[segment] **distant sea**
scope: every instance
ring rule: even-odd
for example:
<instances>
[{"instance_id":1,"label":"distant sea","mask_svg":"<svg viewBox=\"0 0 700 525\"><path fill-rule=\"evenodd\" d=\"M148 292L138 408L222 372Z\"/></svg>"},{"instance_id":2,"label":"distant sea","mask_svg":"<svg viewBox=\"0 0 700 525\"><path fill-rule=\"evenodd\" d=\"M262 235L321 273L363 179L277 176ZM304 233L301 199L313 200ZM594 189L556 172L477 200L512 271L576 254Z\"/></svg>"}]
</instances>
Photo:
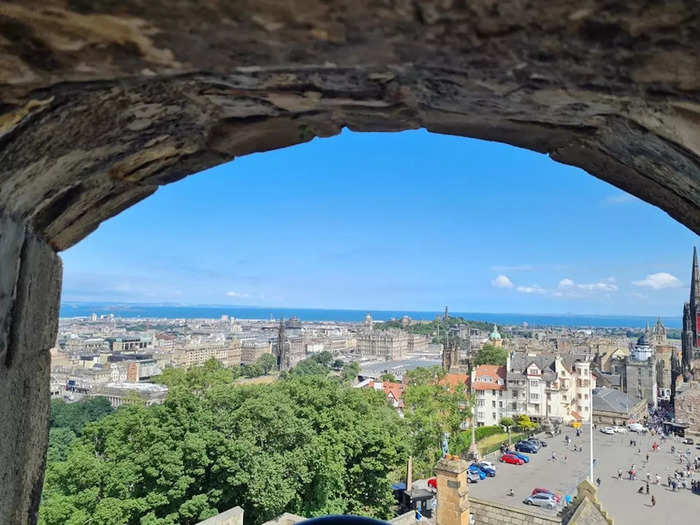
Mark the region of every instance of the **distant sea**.
<instances>
[{"instance_id":1,"label":"distant sea","mask_svg":"<svg viewBox=\"0 0 700 525\"><path fill-rule=\"evenodd\" d=\"M416 320L432 320L437 315L443 315L442 311L359 310L228 306L216 306L212 305L192 306L109 303L62 303L60 311L60 317L89 317L93 312L98 315L113 314L117 317L132 318L165 318L172 319L219 318L223 315L244 319L265 319L296 316L303 321L324 321L361 322L368 312L374 320L400 319L404 314ZM476 321L483 321L500 325L519 325L526 321L531 326L602 327L625 327L638 328L656 322L656 316L614 316L600 315L491 313L469 312L450 312L450 315ZM671 328L681 328L681 317L662 317L663 324Z\"/></svg>"}]
</instances>

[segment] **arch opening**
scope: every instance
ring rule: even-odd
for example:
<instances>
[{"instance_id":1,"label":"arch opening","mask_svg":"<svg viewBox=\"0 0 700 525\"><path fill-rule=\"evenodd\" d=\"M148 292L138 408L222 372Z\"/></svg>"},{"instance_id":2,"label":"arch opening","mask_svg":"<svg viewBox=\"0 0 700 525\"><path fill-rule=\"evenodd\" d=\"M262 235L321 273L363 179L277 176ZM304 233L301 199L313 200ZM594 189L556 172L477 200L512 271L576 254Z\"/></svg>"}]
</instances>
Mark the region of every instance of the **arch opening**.
<instances>
[{"instance_id":1,"label":"arch opening","mask_svg":"<svg viewBox=\"0 0 700 525\"><path fill-rule=\"evenodd\" d=\"M553 159L576 166L660 208L695 232L700 234L700 85L697 77L700 5L676 1L658 6L635 0L618 7L601 0L562 3L543 9L526 2L361 2L304 0L287 6L274 2L212 3L202 8L199 2L104 2L96 4L70 0L31 0L0 5L0 358L0 421L9 439L0 441L0 516L10 523L35 523L46 444L48 349L56 335L61 269L56 252L72 246L108 218L153 193L161 185L254 151L265 151L336 134L344 127L361 131L417 129L495 140L548 153Z\"/></svg>"}]
</instances>

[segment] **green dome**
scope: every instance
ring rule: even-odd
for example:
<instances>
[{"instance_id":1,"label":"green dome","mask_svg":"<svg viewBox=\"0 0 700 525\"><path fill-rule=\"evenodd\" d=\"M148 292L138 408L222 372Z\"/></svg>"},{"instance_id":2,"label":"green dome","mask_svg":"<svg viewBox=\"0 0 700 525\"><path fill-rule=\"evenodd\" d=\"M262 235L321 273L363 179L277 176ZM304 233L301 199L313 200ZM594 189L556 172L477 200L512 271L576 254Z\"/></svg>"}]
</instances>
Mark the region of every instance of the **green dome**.
<instances>
[{"instance_id":1,"label":"green dome","mask_svg":"<svg viewBox=\"0 0 700 525\"><path fill-rule=\"evenodd\" d=\"M489 335L489 339L494 340L501 340L502 338L500 334L497 329L496 325L494 324L492 333Z\"/></svg>"}]
</instances>

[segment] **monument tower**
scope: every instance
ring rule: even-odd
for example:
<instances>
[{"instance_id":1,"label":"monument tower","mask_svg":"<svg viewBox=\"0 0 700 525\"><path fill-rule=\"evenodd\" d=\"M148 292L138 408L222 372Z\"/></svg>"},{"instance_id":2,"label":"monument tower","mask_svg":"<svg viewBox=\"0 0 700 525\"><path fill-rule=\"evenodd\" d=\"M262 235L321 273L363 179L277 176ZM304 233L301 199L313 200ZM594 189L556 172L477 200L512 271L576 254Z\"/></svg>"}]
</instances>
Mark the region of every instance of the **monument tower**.
<instances>
[{"instance_id":1,"label":"monument tower","mask_svg":"<svg viewBox=\"0 0 700 525\"><path fill-rule=\"evenodd\" d=\"M694 368L698 368L698 364L694 366L693 361L700 359L700 335L697 330L700 324L700 271L698 265L697 250L694 246L693 255L693 260L691 277L689 302L684 304L683 313L682 352L682 372L685 378L689 378ZM699 374L700 370L695 370L694 373Z\"/></svg>"}]
</instances>

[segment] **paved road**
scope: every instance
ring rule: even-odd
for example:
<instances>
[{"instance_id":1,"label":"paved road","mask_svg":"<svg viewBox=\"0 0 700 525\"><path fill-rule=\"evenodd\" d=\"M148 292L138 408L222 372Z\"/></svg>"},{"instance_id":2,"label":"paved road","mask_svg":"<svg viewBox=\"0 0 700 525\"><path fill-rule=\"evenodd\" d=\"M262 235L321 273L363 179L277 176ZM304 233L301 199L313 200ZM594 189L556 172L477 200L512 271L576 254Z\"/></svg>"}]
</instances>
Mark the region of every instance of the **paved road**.
<instances>
[{"instance_id":1,"label":"paved road","mask_svg":"<svg viewBox=\"0 0 700 525\"><path fill-rule=\"evenodd\" d=\"M700 496L692 494L689 489L681 489L675 493L665 486L667 476L680 466L676 454L670 454L671 441L667 440L660 451L653 453L650 448L653 440L649 435L621 434L610 436L594 430L594 457L596 461L593 477L602 479L598 495L604 507L614 519L616 525L639 525L649 523L660 523L664 525L686 525L700 522ZM497 476L469 486L470 492L476 496L519 506L535 487L542 487L575 497L577 484L589 475L589 433L587 427L577 444L583 447L583 452L574 452L564 446L564 435L576 436L572 428L555 438L546 439L549 446L532 455L530 463L520 466L498 463ZM649 492L656 497L656 506L651 509L650 496L636 494L643 481L617 480L618 467L624 472L629 470L632 464L636 465L639 478L644 477L647 471L662 478L662 486L652 485ZM629 447L629 440L635 437L640 447ZM505 494L511 487L516 495L511 498ZM675 441L676 448L688 448ZM553 450L558 458L555 462L551 458ZM699 450L690 450L693 455L700 454ZM650 459L646 464L646 452L649 451ZM641 454L636 452L641 447Z\"/></svg>"}]
</instances>

